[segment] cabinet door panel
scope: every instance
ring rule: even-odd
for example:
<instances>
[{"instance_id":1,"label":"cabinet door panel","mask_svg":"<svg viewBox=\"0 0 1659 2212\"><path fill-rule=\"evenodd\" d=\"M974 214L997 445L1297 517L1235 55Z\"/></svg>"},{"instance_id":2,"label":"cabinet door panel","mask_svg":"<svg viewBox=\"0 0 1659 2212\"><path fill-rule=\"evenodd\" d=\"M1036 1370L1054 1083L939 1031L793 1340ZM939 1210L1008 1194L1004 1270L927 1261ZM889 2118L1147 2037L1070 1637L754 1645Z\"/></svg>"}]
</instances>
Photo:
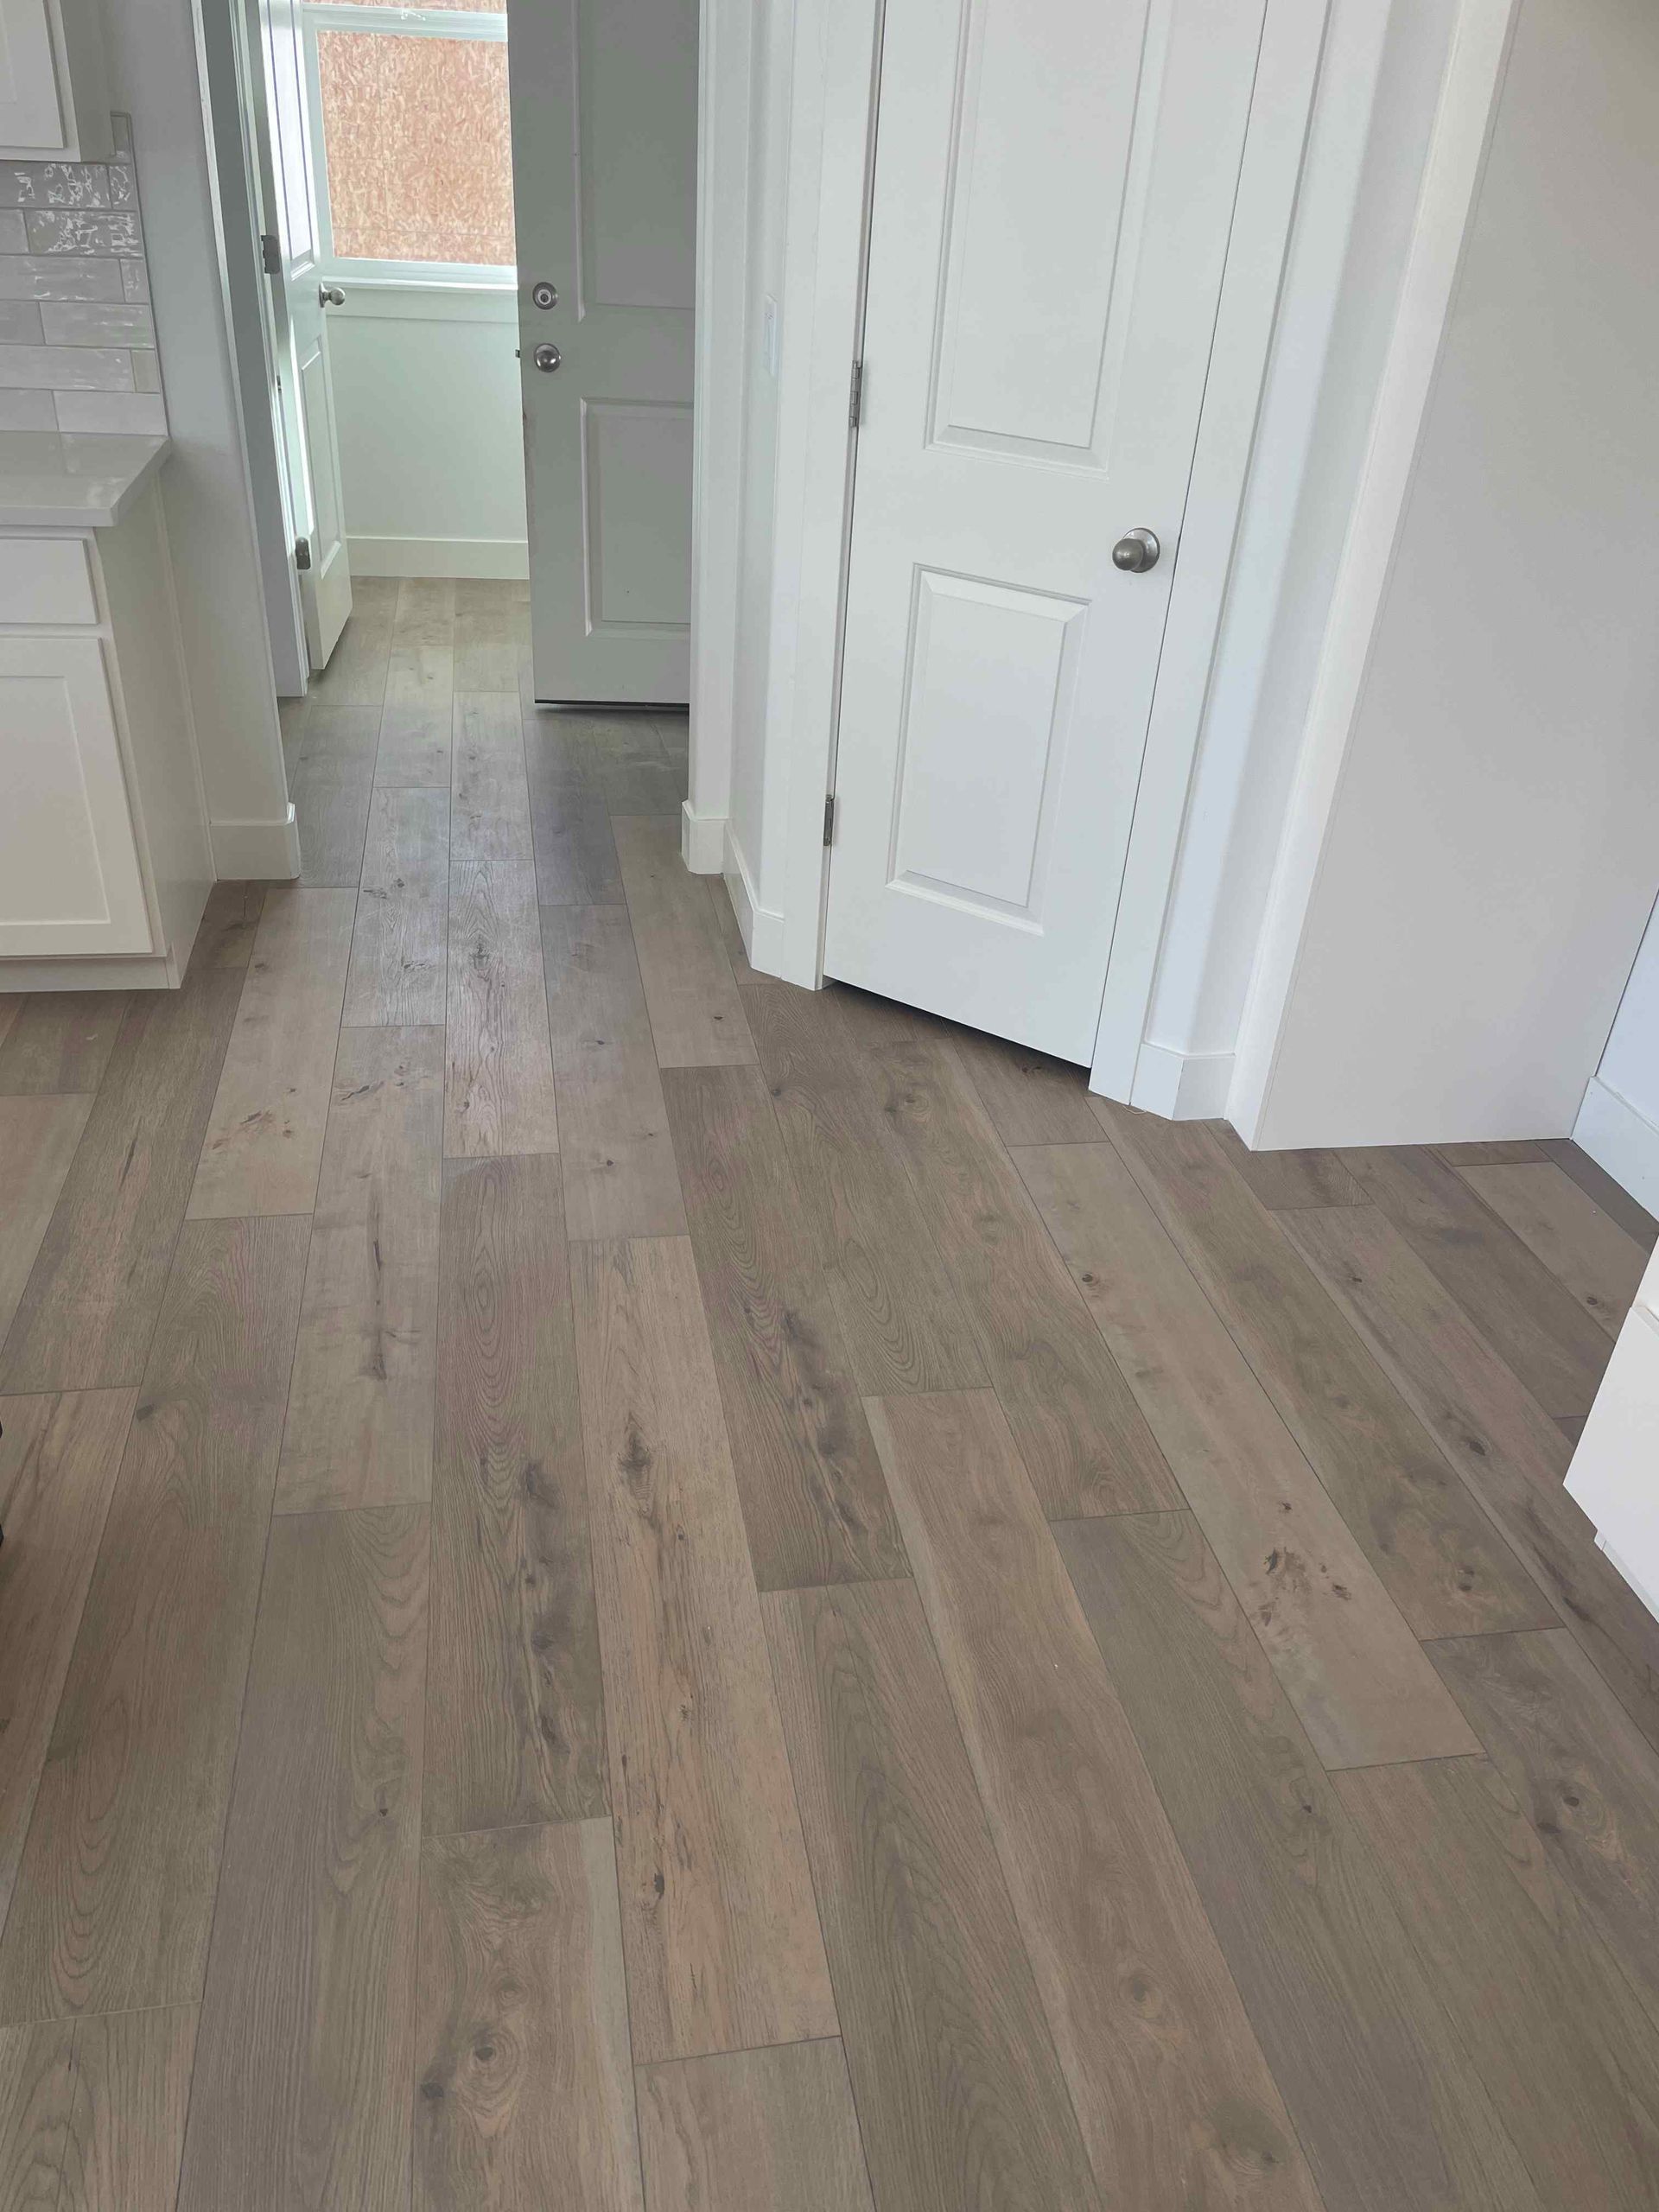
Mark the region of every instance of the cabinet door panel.
<instances>
[{"instance_id":1,"label":"cabinet door panel","mask_svg":"<svg viewBox=\"0 0 1659 2212\"><path fill-rule=\"evenodd\" d=\"M93 638L0 638L0 786L8 798L0 813L0 955L149 952L153 943L111 696L100 642Z\"/></svg>"}]
</instances>

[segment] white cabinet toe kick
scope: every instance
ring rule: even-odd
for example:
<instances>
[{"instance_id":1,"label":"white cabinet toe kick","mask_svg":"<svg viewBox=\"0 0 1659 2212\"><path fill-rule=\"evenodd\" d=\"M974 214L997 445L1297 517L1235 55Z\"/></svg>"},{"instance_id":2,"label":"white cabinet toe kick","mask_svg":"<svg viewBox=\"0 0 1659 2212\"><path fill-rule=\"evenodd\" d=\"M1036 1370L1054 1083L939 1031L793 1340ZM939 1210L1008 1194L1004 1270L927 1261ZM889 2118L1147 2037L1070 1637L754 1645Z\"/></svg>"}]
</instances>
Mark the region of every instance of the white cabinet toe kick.
<instances>
[{"instance_id":1,"label":"white cabinet toe kick","mask_svg":"<svg viewBox=\"0 0 1659 2212\"><path fill-rule=\"evenodd\" d=\"M176 986L182 976L213 874L160 496L152 474L106 527L13 526L0 514L0 991Z\"/></svg>"}]
</instances>

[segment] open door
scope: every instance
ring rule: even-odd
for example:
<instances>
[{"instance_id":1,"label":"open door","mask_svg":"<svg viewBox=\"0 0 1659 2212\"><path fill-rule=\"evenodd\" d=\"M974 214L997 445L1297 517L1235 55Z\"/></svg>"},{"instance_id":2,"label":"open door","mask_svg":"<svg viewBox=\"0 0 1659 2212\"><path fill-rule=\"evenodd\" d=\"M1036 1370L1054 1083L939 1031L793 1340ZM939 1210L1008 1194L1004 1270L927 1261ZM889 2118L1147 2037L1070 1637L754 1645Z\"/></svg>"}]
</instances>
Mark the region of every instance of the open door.
<instances>
[{"instance_id":1,"label":"open door","mask_svg":"<svg viewBox=\"0 0 1659 2212\"><path fill-rule=\"evenodd\" d=\"M698 0L507 0L535 690L541 702L683 704L689 698Z\"/></svg>"},{"instance_id":2,"label":"open door","mask_svg":"<svg viewBox=\"0 0 1659 2212\"><path fill-rule=\"evenodd\" d=\"M315 211L305 110L297 0L258 0L259 32L264 65L264 99L253 118L267 205L275 208L277 230L265 249L279 407L301 601L311 668L326 666L353 606L350 565L345 532L338 437L327 349L327 310L344 296L320 278Z\"/></svg>"}]
</instances>

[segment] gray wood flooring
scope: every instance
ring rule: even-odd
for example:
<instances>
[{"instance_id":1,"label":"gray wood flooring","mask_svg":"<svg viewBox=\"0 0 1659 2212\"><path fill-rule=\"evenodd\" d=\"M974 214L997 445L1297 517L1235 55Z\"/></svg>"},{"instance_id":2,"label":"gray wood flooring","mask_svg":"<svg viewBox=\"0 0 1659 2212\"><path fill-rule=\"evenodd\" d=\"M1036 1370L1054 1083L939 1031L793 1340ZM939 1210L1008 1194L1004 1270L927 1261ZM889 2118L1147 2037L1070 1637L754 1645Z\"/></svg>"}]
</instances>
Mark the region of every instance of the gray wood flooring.
<instances>
[{"instance_id":1,"label":"gray wood flooring","mask_svg":"<svg viewBox=\"0 0 1659 2212\"><path fill-rule=\"evenodd\" d=\"M0 1001L0 2204L55 2212L1659 2212L1659 1628L1606 1566L1561 1481L1656 1225L1566 1144L1251 1156L1226 1128L1160 1123L1089 1096L1078 1071L838 987L809 995L749 969L722 887L680 867L683 721L540 714L524 695L526 593L515 585L365 582L335 659L285 730L308 871L297 886L221 887L181 991Z\"/></svg>"}]
</instances>

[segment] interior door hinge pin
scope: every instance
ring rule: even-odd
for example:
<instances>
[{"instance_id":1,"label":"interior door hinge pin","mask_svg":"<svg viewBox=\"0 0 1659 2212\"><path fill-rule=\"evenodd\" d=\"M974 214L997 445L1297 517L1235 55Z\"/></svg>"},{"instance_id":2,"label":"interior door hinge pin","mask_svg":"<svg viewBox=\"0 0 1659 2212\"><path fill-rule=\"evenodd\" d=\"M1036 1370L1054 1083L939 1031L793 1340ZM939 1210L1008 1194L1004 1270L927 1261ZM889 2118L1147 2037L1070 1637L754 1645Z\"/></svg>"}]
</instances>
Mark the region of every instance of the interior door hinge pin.
<instances>
[{"instance_id":1,"label":"interior door hinge pin","mask_svg":"<svg viewBox=\"0 0 1659 2212\"><path fill-rule=\"evenodd\" d=\"M270 276L279 276L282 271L282 261L280 244L277 236L262 232L259 239L262 264L264 273Z\"/></svg>"},{"instance_id":2,"label":"interior door hinge pin","mask_svg":"<svg viewBox=\"0 0 1659 2212\"><path fill-rule=\"evenodd\" d=\"M308 571L312 565L312 554L308 537L300 537L295 541L294 557L296 569L301 571Z\"/></svg>"},{"instance_id":3,"label":"interior door hinge pin","mask_svg":"<svg viewBox=\"0 0 1659 2212\"><path fill-rule=\"evenodd\" d=\"M823 843L827 848L833 844L837 817L837 802L835 793L826 794L824 807Z\"/></svg>"},{"instance_id":4,"label":"interior door hinge pin","mask_svg":"<svg viewBox=\"0 0 1659 2212\"><path fill-rule=\"evenodd\" d=\"M853 363L851 375L849 421L850 428L858 428L861 423L864 377L864 363L861 358Z\"/></svg>"}]
</instances>

